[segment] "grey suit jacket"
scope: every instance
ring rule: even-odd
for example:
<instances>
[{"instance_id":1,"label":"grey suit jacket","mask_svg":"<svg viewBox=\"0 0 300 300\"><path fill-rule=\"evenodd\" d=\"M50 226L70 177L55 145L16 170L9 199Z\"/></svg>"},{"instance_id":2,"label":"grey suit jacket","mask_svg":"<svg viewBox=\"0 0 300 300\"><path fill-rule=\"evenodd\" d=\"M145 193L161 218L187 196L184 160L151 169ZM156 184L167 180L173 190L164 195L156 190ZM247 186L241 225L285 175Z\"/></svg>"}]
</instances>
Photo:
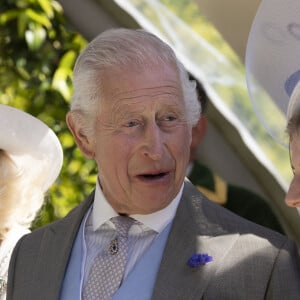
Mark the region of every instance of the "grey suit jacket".
<instances>
[{"instance_id":1,"label":"grey suit jacket","mask_svg":"<svg viewBox=\"0 0 300 300\"><path fill-rule=\"evenodd\" d=\"M206 199L191 183L185 181L185 188L171 229L158 273L152 297L155 300L170 299L174 300L193 299L281 299L300 299L300 265L298 253L295 244L282 235L245 220ZM93 192L88 198L63 219L41 228L22 238L15 248L10 265L7 300L52 300L59 299L61 286L74 240L83 217L93 201ZM206 253L213 257L213 261L197 268L193 268L187 265L187 259L195 253Z\"/></svg>"}]
</instances>

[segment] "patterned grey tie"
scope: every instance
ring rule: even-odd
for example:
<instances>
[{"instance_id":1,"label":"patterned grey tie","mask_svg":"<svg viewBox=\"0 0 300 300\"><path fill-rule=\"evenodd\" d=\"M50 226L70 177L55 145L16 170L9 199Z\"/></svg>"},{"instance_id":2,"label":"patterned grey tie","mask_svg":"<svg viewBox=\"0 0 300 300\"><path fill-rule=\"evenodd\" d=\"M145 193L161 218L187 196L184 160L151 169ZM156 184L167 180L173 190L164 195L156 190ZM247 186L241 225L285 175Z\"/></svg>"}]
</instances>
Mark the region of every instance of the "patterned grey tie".
<instances>
[{"instance_id":1,"label":"patterned grey tie","mask_svg":"<svg viewBox=\"0 0 300 300\"><path fill-rule=\"evenodd\" d=\"M104 253L100 253L96 258L91 269L85 286L83 292L83 300L107 300L112 299L113 294L115 293L121 284L124 273L128 251L127 239L129 230L134 222L134 219L124 216L118 216L111 219L115 226L117 234L116 238L111 241L108 249Z\"/></svg>"}]
</instances>

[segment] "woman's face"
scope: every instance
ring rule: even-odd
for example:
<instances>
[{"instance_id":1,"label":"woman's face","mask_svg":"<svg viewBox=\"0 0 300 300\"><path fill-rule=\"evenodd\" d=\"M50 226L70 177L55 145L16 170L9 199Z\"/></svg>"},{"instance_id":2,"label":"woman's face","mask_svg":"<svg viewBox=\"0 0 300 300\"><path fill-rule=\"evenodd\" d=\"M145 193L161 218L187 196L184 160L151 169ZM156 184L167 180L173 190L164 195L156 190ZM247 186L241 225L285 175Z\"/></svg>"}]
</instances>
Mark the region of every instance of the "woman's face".
<instances>
[{"instance_id":1,"label":"woman's face","mask_svg":"<svg viewBox=\"0 0 300 300\"><path fill-rule=\"evenodd\" d=\"M296 137L290 139L290 151L291 165L293 172L294 175L289 187L288 191L286 195L285 200L286 204L291 207L297 207L297 208L300 213L300 137L296 136Z\"/></svg>"}]
</instances>

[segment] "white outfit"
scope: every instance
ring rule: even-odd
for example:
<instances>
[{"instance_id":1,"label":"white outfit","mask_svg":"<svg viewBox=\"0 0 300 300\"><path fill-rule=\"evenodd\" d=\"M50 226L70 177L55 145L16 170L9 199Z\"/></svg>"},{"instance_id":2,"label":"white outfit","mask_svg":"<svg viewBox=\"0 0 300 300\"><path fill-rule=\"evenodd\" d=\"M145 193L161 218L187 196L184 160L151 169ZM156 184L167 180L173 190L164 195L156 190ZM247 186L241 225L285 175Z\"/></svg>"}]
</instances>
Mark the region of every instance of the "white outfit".
<instances>
[{"instance_id":1,"label":"white outfit","mask_svg":"<svg viewBox=\"0 0 300 300\"><path fill-rule=\"evenodd\" d=\"M3 241L2 242L0 248L0 300L5 300L6 298L6 288L9 262L12 252L18 240L24 235L30 232L29 230L23 227L19 226L16 226L10 230Z\"/></svg>"}]
</instances>

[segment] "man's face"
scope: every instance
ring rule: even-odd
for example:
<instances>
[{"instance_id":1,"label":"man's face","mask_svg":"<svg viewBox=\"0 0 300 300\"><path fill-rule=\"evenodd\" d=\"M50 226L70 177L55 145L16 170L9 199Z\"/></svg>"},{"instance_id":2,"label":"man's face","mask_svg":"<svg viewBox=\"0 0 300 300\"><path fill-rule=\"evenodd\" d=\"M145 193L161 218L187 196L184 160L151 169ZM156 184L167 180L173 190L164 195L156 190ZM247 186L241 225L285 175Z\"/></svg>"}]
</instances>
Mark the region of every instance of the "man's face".
<instances>
[{"instance_id":1,"label":"man's face","mask_svg":"<svg viewBox=\"0 0 300 300\"><path fill-rule=\"evenodd\" d=\"M294 175L294 176L290 184L287 194L285 198L286 203L288 206L297 207L299 212L300 204L300 138L299 136L295 134L294 138L291 140L290 145L290 151L291 163Z\"/></svg>"},{"instance_id":2,"label":"man's face","mask_svg":"<svg viewBox=\"0 0 300 300\"><path fill-rule=\"evenodd\" d=\"M99 170L99 178L102 189L107 199L117 212L128 214L148 214L162 209L168 205L179 191L184 179L186 168L189 158L189 149L191 141L191 127L187 124L187 120L180 83L175 68L159 65L148 70L136 71L129 68L125 70L110 70L105 72L103 85L104 89L103 100L100 105L95 134L95 157Z\"/></svg>"}]
</instances>

